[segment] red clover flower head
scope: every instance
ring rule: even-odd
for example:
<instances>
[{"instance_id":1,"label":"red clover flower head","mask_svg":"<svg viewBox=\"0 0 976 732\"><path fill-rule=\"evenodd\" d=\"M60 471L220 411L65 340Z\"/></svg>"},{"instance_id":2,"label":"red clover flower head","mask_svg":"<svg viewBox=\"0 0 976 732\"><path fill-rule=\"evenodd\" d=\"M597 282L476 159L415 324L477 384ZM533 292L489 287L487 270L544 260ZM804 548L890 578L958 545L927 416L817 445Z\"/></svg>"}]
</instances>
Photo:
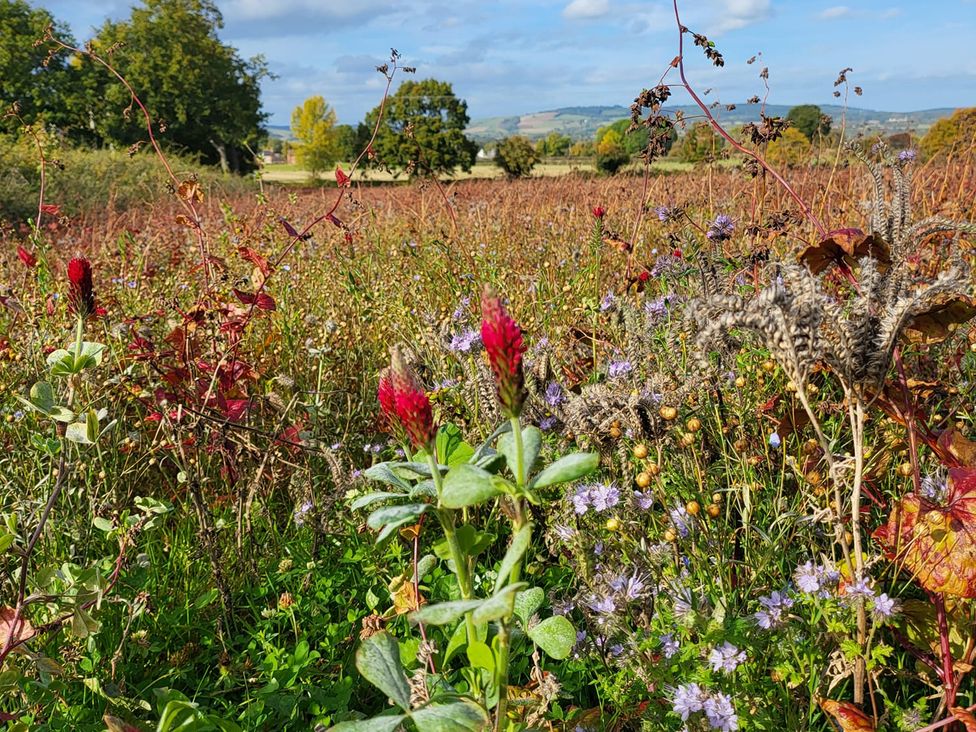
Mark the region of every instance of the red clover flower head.
<instances>
[{"instance_id":1,"label":"red clover flower head","mask_svg":"<svg viewBox=\"0 0 976 732\"><path fill-rule=\"evenodd\" d=\"M498 397L503 415L510 418L518 416L521 412L525 399L523 364L523 354L526 349L521 330L515 321L507 312L499 297L486 290L482 298L482 318L481 335L488 359L495 376Z\"/></svg>"},{"instance_id":2,"label":"red clover flower head","mask_svg":"<svg viewBox=\"0 0 976 732\"><path fill-rule=\"evenodd\" d=\"M90 262L84 258L73 258L68 265L67 273L69 282L69 296L68 301L70 309L82 318L86 318L96 313L96 304L92 276L92 270Z\"/></svg>"},{"instance_id":3,"label":"red clover flower head","mask_svg":"<svg viewBox=\"0 0 976 732\"><path fill-rule=\"evenodd\" d=\"M392 354L391 367L382 375L378 397L387 419L391 421L394 414L415 449L430 448L435 438L437 429L434 423L431 405L428 397L414 373L398 350L394 349Z\"/></svg>"}]
</instances>

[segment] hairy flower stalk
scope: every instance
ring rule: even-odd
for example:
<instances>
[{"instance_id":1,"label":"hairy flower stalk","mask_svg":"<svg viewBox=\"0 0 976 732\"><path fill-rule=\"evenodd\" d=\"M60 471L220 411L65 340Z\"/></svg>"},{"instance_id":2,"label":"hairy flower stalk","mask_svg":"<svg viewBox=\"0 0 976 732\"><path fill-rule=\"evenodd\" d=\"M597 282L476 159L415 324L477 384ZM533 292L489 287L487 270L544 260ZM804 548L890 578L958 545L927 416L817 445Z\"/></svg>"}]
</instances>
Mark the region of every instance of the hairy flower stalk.
<instances>
[{"instance_id":1,"label":"hairy flower stalk","mask_svg":"<svg viewBox=\"0 0 976 732\"><path fill-rule=\"evenodd\" d=\"M508 418L517 418L520 414L526 397L522 356L526 349L520 328L511 317L498 297L486 291L482 299L482 312L483 320L481 328L482 339L496 382L497 394L502 414Z\"/></svg>"},{"instance_id":2,"label":"hairy flower stalk","mask_svg":"<svg viewBox=\"0 0 976 732\"><path fill-rule=\"evenodd\" d=\"M443 480L437 460L435 444L437 428L433 418L431 404L417 377L399 350L394 348L391 355L391 366L381 372L378 390L378 398L387 428L405 435L414 449L425 452L437 495L441 496ZM467 600L473 598L473 588L468 561L461 549L457 538L453 511L439 505L435 513L444 533L455 568L458 585L462 598ZM476 630L469 613L465 618L469 645L477 640Z\"/></svg>"},{"instance_id":3,"label":"hairy flower stalk","mask_svg":"<svg viewBox=\"0 0 976 732\"><path fill-rule=\"evenodd\" d=\"M482 299L482 338L496 381L498 398L502 414L510 419L515 456L514 477L518 492L512 499L514 503L513 537L527 522L524 499L520 497L525 481L525 455L520 416L525 397L522 355L525 350L521 329L508 313L498 297L486 291ZM507 694L512 617L508 616L501 620L498 636L498 656L496 670L496 684L499 695L495 719L495 730L499 732L507 728ZM507 583L517 583L520 578L522 559L514 564Z\"/></svg>"}]
</instances>

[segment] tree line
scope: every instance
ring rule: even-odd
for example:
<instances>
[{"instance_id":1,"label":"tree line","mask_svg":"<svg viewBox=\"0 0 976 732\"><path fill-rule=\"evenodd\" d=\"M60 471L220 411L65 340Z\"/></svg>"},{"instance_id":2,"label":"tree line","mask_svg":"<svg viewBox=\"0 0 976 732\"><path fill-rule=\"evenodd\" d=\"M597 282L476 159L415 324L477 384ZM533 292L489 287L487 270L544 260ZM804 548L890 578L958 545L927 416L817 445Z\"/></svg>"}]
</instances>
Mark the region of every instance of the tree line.
<instances>
[{"instance_id":1,"label":"tree line","mask_svg":"<svg viewBox=\"0 0 976 732\"><path fill-rule=\"evenodd\" d=\"M266 115L261 106L260 81L271 73L263 57L242 58L237 49L219 40L224 19L213 0L143 0L124 21L106 21L83 46L79 46L66 26L48 11L20 0L0 0L0 135L16 136L26 124L40 127L72 145L137 149L147 141L146 120L113 70L133 87L151 116L154 134L167 149L196 157L203 163L218 164L226 171L244 172L256 166L256 151L267 140ZM338 124L336 114L322 96L311 97L292 112L291 128L300 165L315 175L368 149L362 165L410 175L451 173L458 168L470 171L480 147L464 134L469 121L467 103L456 95L450 83L434 79L404 81L384 103L381 121L379 104L356 126ZM623 119L598 129L594 140L575 140L556 131L535 142L516 134L484 147L510 178L527 175L542 158L585 157L593 160L598 170L612 175L638 156L648 142L647 128L630 129L630 120ZM788 124L765 148L771 163L785 165L805 163L815 147L830 141L831 121L816 105L800 105L789 111ZM724 142L706 122L690 123L680 137L673 133L666 147L674 158L694 163L719 157ZM972 139L974 109L937 123L921 142L921 152L930 157ZM908 135L892 141L903 147L917 143Z\"/></svg>"}]
</instances>

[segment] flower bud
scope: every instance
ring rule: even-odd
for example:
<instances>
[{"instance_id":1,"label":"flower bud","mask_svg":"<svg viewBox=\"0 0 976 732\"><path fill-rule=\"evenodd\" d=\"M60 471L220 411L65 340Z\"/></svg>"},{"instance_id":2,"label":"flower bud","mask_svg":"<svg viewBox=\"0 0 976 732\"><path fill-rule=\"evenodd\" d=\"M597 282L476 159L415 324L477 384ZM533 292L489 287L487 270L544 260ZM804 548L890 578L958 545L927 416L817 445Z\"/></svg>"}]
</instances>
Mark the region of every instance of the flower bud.
<instances>
[{"instance_id":1,"label":"flower bud","mask_svg":"<svg viewBox=\"0 0 976 732\"><path fill-rule=\"evenodd\" d=\"M392 410L415 449L428 448L432 445L437 431L433 418L430 402L418 379L399 351L393 349L391 368L387 373L389 385L381 384L380 398L381 406L388 415L387 407L392 403Z\"/></svg>"}]
</instances>

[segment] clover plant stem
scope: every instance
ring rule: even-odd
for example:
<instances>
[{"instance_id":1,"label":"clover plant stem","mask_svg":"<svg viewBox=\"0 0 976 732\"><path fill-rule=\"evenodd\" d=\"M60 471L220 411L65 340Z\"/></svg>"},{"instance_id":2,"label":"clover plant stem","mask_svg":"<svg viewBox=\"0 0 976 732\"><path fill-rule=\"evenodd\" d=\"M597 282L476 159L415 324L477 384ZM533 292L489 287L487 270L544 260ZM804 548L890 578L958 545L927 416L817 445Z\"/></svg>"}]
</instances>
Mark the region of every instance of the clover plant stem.
<instances>
[{"instance_id":1,"label":"clover plant stem","mask_svg":"<svg viewBox=\"0 0 976 732\"><path fill-rule=\"evenodd\" d=\"M498 689L498 703L496 708L495 731L502 732L505 728L508 702L507 695L510 643L512 618L510 614L501 620L498 635L498 649L496 661L496 685ZM517 416L512 416L511 421L515 451L515 481L518 488L523 488L525 483L525 456L520 421ZM524 500L521 496L514 497L515 515L513 536L526 523ZM513 567L508 580L509 584L519 581L522 562L520 558Z\"/></svg>"},{"instance_id":2,"label":"clover plant stem","mask_svg":"<svg viewBox=\"0 0 976 732\"><path fill-rule=\"evenodd\" d=\"M460 548L456 534L453 512L449 509L438 507L436 514L447 541L451 558L455 566L455 572L462 599L469 600L473 598L473 590L467 560ZM442 494L442 478L434 452L430 450L427 459L432 473L432 477L438 497ZM465 616L467 636L469 646L477 641L476 629L469 612Z\"/></svg>"}]
</instances>

